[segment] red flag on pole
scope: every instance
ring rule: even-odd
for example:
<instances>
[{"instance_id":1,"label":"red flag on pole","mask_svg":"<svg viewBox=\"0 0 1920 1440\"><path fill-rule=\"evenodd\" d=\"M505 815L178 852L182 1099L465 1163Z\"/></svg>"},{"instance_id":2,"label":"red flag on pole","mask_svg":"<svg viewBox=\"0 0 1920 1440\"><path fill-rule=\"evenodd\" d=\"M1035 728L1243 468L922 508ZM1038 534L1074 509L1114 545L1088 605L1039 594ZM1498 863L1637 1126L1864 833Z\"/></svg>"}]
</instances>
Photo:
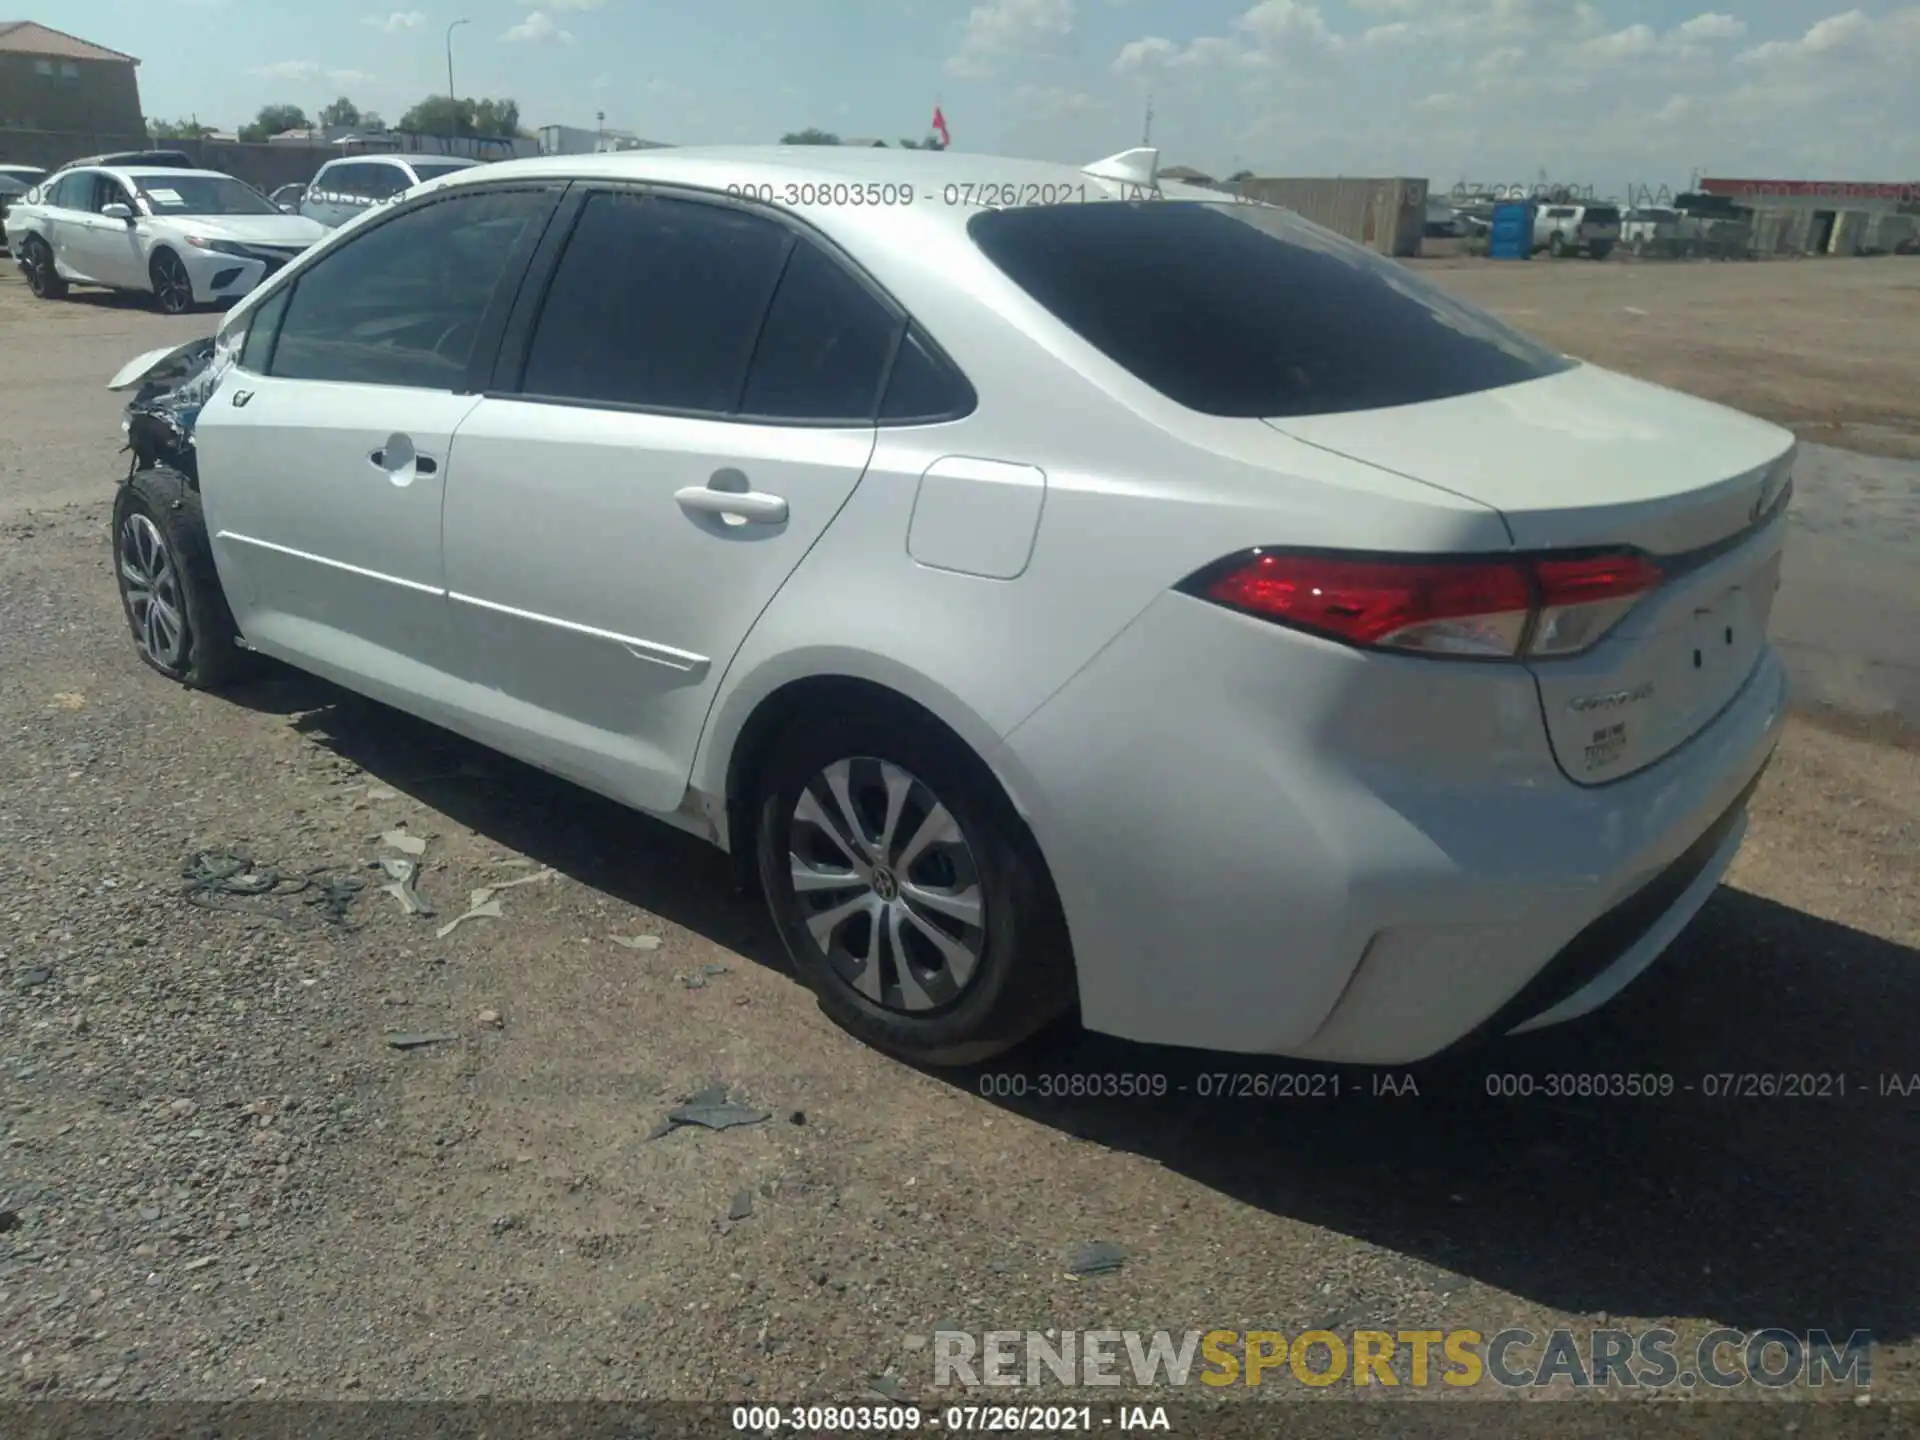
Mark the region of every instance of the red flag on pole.
<instances>
[{"instance_id":1,"label":"red flag on pole","mask_svg":"<svg viewBox=\"0 0 1920 1440\"><path fill-rule=\"evenodd\" d=\"M939 136L942 148L949 148L951 143L948 127L940 106L936 104L933 114L931 125L932 130Z\"/></svg>"}]
</instances>

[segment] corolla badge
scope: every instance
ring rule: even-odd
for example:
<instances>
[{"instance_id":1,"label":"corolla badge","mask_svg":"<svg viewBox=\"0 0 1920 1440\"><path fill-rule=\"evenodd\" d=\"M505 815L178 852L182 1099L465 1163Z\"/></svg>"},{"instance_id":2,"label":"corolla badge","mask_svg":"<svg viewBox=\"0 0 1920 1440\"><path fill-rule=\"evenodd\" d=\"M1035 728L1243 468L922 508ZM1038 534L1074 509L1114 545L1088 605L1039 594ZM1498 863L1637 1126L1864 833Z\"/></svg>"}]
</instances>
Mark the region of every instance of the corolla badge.
<instances>
[{"instance_id":1,"label":"corolla badge","mask_svg":"<svg viewBox=\"0 0 1920 1440\"><path fill-rule=\"evenodd\" d=\"M1634 687L1593 695L1576 697L1569 701L1568 708L1577 713L1617 709L1650 698L1654 692L1654 684L1650 680Z\"/></svg>"}]
</instances>

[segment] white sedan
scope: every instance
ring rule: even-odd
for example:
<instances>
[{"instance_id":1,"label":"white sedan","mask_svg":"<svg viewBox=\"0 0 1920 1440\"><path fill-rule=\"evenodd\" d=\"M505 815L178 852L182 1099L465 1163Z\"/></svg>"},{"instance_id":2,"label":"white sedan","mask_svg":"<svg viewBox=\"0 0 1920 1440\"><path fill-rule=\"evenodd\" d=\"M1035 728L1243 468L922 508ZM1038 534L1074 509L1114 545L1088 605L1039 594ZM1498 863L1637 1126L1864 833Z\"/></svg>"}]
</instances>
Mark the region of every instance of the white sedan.
<instances>
[{"instance_id":1,"label":"white sedan","mask_svg":"<svg viewBox=\"0 0 1920 1440\"><path fill-rule=\"evenodd\" d=\"M799 973L843 1026L884 1049L936 1063L979 1059L1073 1007L1094 1031L1215 1050L1388 1064L1582 1015L1607 1001L1674 941L1726 872L1783 723L1784 671L1768 642L1795 442L1774 425L1557 354L1387 260L1279 209L1156 180L1151 150L1084 168L942 153L784 148L547 157L464 170L338 232L227 317L190 398L191 455L147 448L114 507L118 580L137 645L155 670L190 685L216 685L258 651L475 738L711 841L756 879Z\"/></svg>"},{"instance_id":2,"label":"white sedan","mask_svg":"<svg viewBox=\"0 0 1920 1440\"><path fill-rule=\"evenodd\" d=\"M12 253L36 297L62 299L69 285L82 284L150 294L159 308L170 315L243 296L326 234L324 227L300 217L286 215L263 196L237 179L217 172L151 167L82 166L57 171L6 212L5 231Z\"/></svg>"}]
</instances>

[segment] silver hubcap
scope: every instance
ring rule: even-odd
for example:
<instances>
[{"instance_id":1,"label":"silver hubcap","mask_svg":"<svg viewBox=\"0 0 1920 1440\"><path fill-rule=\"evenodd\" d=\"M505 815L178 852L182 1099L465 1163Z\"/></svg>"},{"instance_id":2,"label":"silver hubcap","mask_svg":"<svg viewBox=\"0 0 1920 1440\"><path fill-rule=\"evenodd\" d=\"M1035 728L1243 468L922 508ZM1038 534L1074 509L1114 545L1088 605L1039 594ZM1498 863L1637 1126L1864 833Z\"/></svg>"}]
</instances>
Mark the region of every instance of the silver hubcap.
<instances>
[{"instance_id":1,"label":"silver hubcap","mask_svg":"<svg viewBox=\"0 0 1920 1440\"><path fill-rule=\"evenodd\" d=\"M865 757L837 760L813 778L798 797L791 818L789 847L792 884L808 930L837 973L865 998L886 1008L906 1012L928 1011L956 1000L974 975L985 942L984 903L973 853L953 816L924 782L891 762Z\"/></svg>"},{"instance_id":2,"label":"silver hubcap","mask_svg":"<svg viewBox=\"0 0 1920 1440\"><path fill-rule=\"evenodd\" d=\"M177 575L169 549L154 522L147 515L136 513L128 516L121 528L118 547L120 572L125 588L126 605L135 641L151 661L169 670L178 669L184 656L186 632Z\"/></svg>"}]
</instances>

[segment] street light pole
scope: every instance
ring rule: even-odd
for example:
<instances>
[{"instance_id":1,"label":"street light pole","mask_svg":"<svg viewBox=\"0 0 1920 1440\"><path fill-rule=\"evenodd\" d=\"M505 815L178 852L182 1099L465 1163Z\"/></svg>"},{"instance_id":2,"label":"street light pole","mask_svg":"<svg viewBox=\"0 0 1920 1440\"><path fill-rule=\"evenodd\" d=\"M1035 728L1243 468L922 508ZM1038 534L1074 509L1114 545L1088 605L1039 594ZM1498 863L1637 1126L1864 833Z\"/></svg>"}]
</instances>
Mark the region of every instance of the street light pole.
<instances>
[{"instance_id":1,"label":"street light pole","mask_svg":"<svg viewBox=\"0 0 1920 1440\"><path fill-rule=\"evenodd\" d=\"M466 19L457 19L448 25L446 35L446 50L448 81L449 109L449 153L452 152L452 139L457 135L458 113L454 81L452 38L454 29L471 22Z\"/></svg>"}]
</instances>

